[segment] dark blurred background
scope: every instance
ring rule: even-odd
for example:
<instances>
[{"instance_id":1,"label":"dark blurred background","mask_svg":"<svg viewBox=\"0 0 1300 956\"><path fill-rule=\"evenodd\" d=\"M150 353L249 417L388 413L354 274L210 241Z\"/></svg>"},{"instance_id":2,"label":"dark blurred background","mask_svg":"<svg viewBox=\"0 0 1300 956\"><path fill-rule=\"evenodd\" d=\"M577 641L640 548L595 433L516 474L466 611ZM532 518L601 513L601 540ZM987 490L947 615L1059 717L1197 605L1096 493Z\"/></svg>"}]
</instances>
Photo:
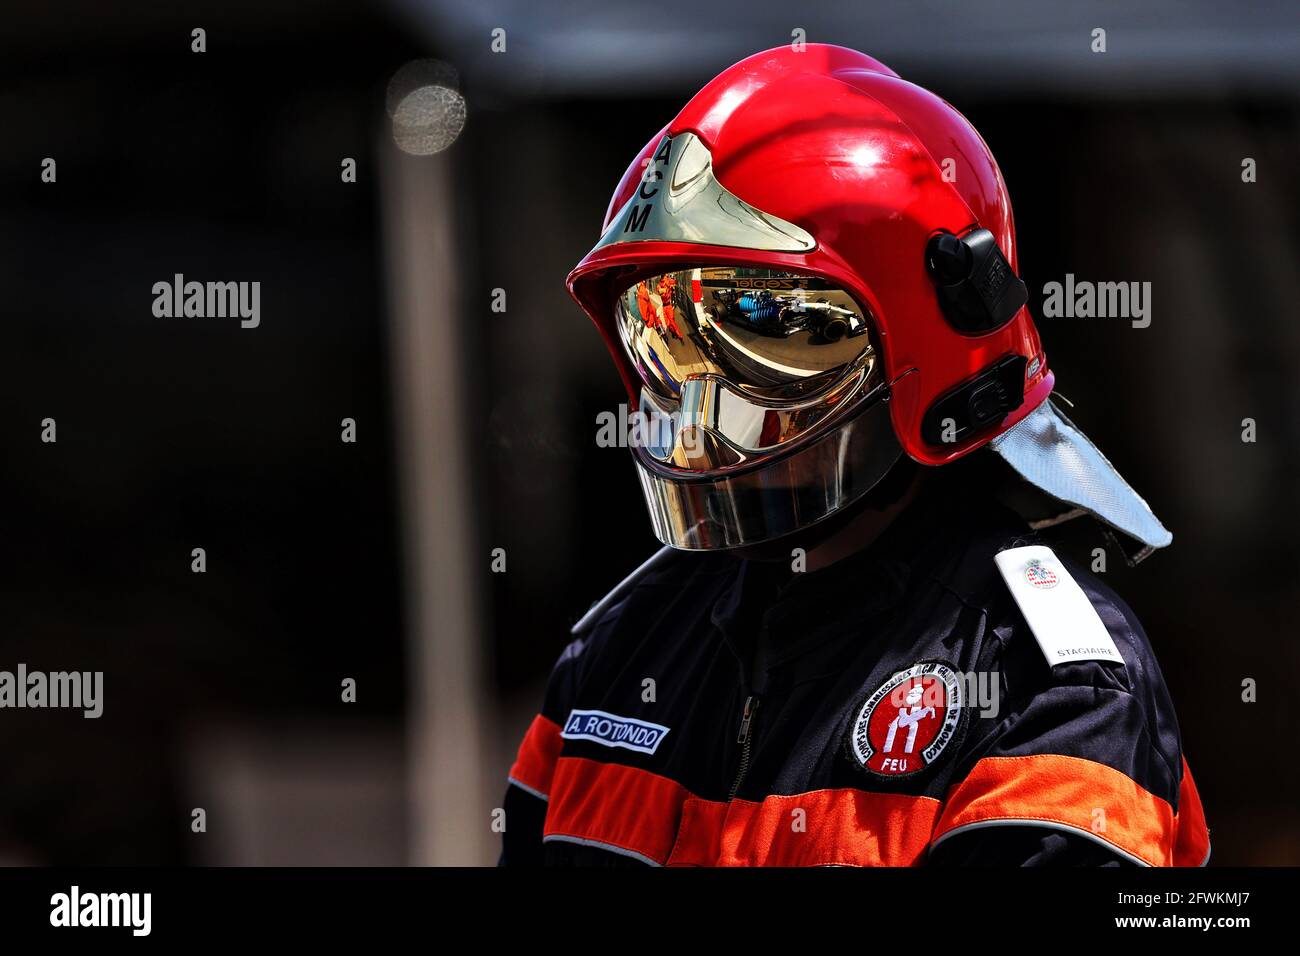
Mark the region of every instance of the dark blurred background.
<instances>
[{"instance_id":1,"label":"dark blurred background","mask_svg":"<svg viewBox=\"0 0 1300 956\"><path fill-rule=\"evenodd\" d=\"M1040 319L1041 333L1072 415L1174 530L1176 544L1135 569L1111 568L1158 650L1207 811L1218 864L1300 864L1295 711L1300 584L1295 497L1300 481L1300 201L1300 8L1293 3L990 3L566 2L399 0L387 4L262 2L108 6L83 2L7 9L0 43L0 669L104 671L104 717L57 710L0 710L0 860L12 863L489 863L496 853L490 822L514 750L574 619L655 549L626 450L596 448L596 416L624 399L611 362L562 281L595 240L612 188L635 154L708 78L747 54L805 37L859 48L948 99L977 125L1000 161L1016 208L1022 271L1037 315L1044 284L1065 278L1153 283L1151 327L1116 320ZM261 281L261 320L154 317L152 285L179 273L198 281ZM1241 702L1243 679L1258 681L1258 702ZM1242 419L1257 420L1258 441L1242 443ZM57 443L41 442L44 418L57 421ZM1258 182L1242 182L1243 159L1256 160ZM1090 52L1097 27L1106 29L1107 53ZM194 28L206 30L206 53L191 52ZM356 420L356 442L341 441L344 417ZM196 547L206 549L207 571L190 570ZM56 160L57 182L40 179L45 158ZM193 809L206 810L206 832L192 832Z\"/></svg>"}]
</instances>

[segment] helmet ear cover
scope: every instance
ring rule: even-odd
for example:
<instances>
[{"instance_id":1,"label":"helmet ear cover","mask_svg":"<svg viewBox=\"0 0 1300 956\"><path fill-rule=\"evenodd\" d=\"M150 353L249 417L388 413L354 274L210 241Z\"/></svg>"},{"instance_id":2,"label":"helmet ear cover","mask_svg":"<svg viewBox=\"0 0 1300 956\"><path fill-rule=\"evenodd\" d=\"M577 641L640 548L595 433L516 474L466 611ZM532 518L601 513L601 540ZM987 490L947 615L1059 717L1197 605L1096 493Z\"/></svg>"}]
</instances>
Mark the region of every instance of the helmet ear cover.
<instances>
[{"instance_id":1,"label":"helmet ear cover","mask_svg":"<svg viewBox=\"0 0 1300 956\"><path fill-rule=\"evenodd\" d=\"M928 242L925 251L927 271L936 288L940 306L946 319L958 332L968 335L983 335L997 330L1012 320L1028 300L1027 287L1015 274L990 231L982 228L971 228L959 235L944 231L935 233Z\"/></svg>"}]
</instances>

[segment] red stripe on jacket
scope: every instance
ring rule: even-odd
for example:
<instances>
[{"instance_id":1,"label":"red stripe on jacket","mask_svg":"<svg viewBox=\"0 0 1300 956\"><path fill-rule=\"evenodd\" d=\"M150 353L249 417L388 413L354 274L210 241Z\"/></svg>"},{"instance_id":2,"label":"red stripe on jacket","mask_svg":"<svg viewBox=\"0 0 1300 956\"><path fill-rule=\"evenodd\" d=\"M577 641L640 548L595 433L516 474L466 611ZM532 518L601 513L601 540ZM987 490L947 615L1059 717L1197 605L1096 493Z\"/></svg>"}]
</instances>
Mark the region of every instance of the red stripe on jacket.
<instances>
[{"instance_id":1,"label":"red stripe on jacket","mask_svg":"<svg viewBox=\"0 0 1300 956\"><path fill-rule=\"evenodd\" d=\"M670 866L724 866L909 865L920 861L941 808L937 799L845 789L822 790L790 796L771 796L760 802L743 800L713 801L698 798L674 781L641 769L566 756L558 760L543 836L600 845Z\"/></svg>"},{"instance_id":2,"label":"red stripe on jacket","mask_svg":"<svg viewBox=\"0 0 1300 956\"><path fill-rule=\"evenodd\" d=\"M563 744L559 725L538 713L532 722L519 748L516 759L509 772L509 778L546 797L551 793L553 773Z\"/></svg>"},{"instance_id":3,"label":"red stripe on jacket","mask_svg":"<svg viewBox=\"0 0 1300 956\"><path fill-rule=\"evenodd\" d=\"M1061 827L1103 842L1131 857L1154 866L1200 865L1208 851L1208 835L1195 786L1185 764L1180 793L1181 814L1176 815L1169 802L1147 791L1121 771L1091 760L1057 754L983 758L970 773L950 790L933 837L936 841L962 828L982 825L1023 823Z\"/></svg>"},{"instance_id":4,"label":"red stripe on jacket","mask_svg":"<svg viewBox=\"0 0 1300 956\"><path fill-rule=\"evenodd\" d=\"M561 728L539 714L528 730L510 773L512 779L550 798L543 836L600 845L660 864L690 866L914 865L922 862L928 845L967 826L1027 823L1064 827L1105 843L1127 855L1153 865L1198 866L1206 860L1209 840L1199 796L1184 759L1178 811L1119 771L1088 759L1050 754L984 758L950 791L946 800L846 788L768 797L762 801L713 801L699 798L671 779L638 768L561 755Z\"/></svg>"}]
</instances>

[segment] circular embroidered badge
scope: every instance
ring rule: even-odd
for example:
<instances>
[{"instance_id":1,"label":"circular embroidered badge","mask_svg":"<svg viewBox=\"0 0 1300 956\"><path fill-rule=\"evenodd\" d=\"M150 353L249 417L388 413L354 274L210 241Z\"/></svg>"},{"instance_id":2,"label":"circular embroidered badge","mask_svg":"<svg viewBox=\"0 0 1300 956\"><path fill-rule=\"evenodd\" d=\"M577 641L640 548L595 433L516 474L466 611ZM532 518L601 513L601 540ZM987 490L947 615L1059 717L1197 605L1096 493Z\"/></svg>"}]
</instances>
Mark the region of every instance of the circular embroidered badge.
<instances>
[{"instance_id":1,"label":"circular embroidered badge","mask_svg":"<svg viewBox=\"0 0 1300 956\"><path fill-rule=\"evenodd\" d=\"M1038 559L1031 559L1025 569L1025 579L1032 586L1042 591L1056 587L1058 583L1058 575Z\"/></svg>"},{"instance_id":2,"label":"circular embroidered badge","mask_svg":"<svg viewBox=\"0 0 1300 956\"><path fill-rule=\"evenodd\" d=\"M921 772L934 763L959 731L964 711L963 684L955 669L944 662L929 661L918 663L890 678L863 703L850 730L849 749L852 757L863 769L885 777L901 777Z\"/></svg>"}]
</instances>

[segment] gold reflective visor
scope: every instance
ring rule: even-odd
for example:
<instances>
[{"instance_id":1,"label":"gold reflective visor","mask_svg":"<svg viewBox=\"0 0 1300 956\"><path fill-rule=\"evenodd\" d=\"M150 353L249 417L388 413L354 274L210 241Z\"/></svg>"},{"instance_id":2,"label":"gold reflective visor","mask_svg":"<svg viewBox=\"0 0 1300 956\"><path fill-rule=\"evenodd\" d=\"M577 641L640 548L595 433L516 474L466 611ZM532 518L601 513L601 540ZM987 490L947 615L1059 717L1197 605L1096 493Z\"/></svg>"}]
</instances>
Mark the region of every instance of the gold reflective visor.
<instances>
[{"instance_id":1,"label":"gold reflective visor","mask_svg":"<svg viewBox=\"0 0 1300 956\"><path fill-rule=\"evenodd\" d=\"M881 376L865 313L849 293L819 277L764 267L706 266L688 267L647 277L624 290L616 301L615 318L624 347L643 382L640 413L648 425L639 450L647 463L699 476L729 472L779 453L867 396Z\"/></svg>"},{"instance_id":2,"label":"gold reflective visor","mask_svg":"<svg viewBox=\"0 0 1300 956\"><path fill-rule=\"evenodd\" d=\"M678 398L683 384L692 377L715 375L744 392L773 399L797 399L832 384L871 349L868 321L850 294L820 278L765 268L727 266L688 268L647 278L625 290L617 300L616 319L623 344L646 385L663 398Z\"/></svg>"}]
</instances>

